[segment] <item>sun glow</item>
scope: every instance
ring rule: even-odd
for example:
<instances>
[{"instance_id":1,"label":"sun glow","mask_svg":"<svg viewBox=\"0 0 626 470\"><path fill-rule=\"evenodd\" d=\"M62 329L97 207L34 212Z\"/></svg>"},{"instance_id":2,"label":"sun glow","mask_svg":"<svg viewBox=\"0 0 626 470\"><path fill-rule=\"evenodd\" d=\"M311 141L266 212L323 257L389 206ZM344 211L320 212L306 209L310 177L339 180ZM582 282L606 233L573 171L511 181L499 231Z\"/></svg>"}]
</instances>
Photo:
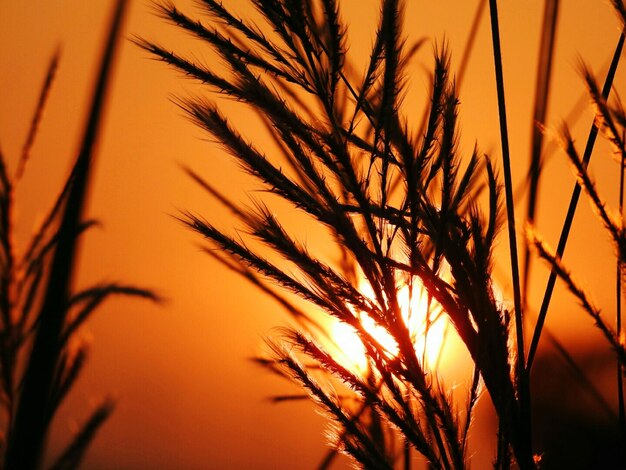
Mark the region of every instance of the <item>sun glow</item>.
<instances>
[{"instance_id":1,"label":"sun glow","mask_svg":"<svg viewBox=\"0 0 626 470\"><path fill-rule=\"evenodd\" d=\"M403 321L408 327L417 357L428 367L433 367L437 364L443 345L449 324L447 318L441 314L441 308L432 300L429 309L427 293L421 284L415 283L412 290L406 285L401 288L398 293L398 301L401 308ZM361 373L366 372L368 367L364 345L353 327L338 321L331 326L332 337L345 359L346 366L356 370ZM376 340L389 355L394 356L398 355L398 345L391 335L373 319L363 312L358 312L359 317L364 329ZM362 294L373 299L373 293L370 286L365 282L361 289Z\"/></svg>"}]
</instances>

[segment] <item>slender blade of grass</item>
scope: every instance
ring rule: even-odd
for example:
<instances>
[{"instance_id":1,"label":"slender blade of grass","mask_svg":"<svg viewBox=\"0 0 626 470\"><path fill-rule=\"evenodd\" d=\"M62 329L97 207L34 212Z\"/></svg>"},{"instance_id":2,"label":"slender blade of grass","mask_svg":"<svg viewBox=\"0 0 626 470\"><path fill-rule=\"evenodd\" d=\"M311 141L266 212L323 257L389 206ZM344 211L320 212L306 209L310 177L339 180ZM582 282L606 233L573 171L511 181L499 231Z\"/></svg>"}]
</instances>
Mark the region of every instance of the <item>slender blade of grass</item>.
<instances>
[{"instance_id":1,"label":"slender blade of grass","mask_svg":"<svg viewBox=\"0 0 626 470\"><path fill-rule=\"evenodd\" d=\"M530 345L526 369L530 373L545 321L557 277L556 270L552 268L547 284ZM561 259L563 256L582 189L578 182L574 186L568 209L559 240L556 253L557 258ZM618 41L612 61L608 71L602 91L602 96L606 99L610 92L619 62L624 43L626 31L623 30ZM590 130L583 156L583 164L586 168L592 156L593 150L599 129L594 122Z\"/></svg>"},{"instance_id":2,"label":"slender blade of grass","mask_svg":"<svg viewBox=\"0 0 626 470\"><path fill-rule=\"evenodd\" d=\"M72 470L78 468L84 456L86 448L97 432L114 410L114 403L112 399L107 399L95 410L81 430L75 437L71 444L51 468L51 470Z\"/></svg>"},{"instance_id":3,"label":"slender blade of grass","mask_svg":"<svg viewBox=\"0 0 626 470\"><path fill-rule=\"evenodd\" d=\"M527 376L525 368L525 354L523 328L523 315L522 311L515 222L512 175L511 170L504 88L497 4L497 0L489 0L490 10L492 41L499 112L500 132L501 138L506 205L508 224L509 243L514 301L517 353L516 374L520 406L520 425L519 434L514 438L517 442L515 454L521 468L535 468L532 457L530 399Z\"/></svg>"},{"instance_id":4,"label":"slender blade of grass","mask_svg":"<svg viewBox=\"0 0 626 470\"><path fill-rule=\"evenodd\" d=\"M11 290L15 277L15 261L13 240L11 236L12 230L12 215L13 187L8 175L4 156L0 148L0 319L2 323L3 338L0 342L0 366L1 370L0 379L0 403L5 404L8 413L7 420L11 420L14 397L14 362L15 355L12 341L6 340L13 335L14 327L12 320L13 306L11 295Z\"/></svg>"},{"instance_id":5,"label":"slender blade of grass","mask_svg":"<svg viewBox=\"0 0 626 470\"><path fill-rule=\"evenodd\" d=\"M60 48L57 48L54 53L50 61L46 75L31 122L26 140L23 146L21 155L15 175L15 179L19 180L23 173L36 137L37 133L49 95L57 71L61 53Z\"/></svg>"},{"instance_id":6,"label":"slender blade of grass","mask_svg":"<svg viewBox=\"0 0 626 470\"><path fill-rule=\"evenodd\" d=\"M105 48L101 58L99 74L93 90L92 102L73 179L60 226L58 243L51 264L49 281L46 287L35 336L24 374L20 397L7 445L6 466L7 470L34 470L40 465L50 420L53 413L51 399L54 394L54 381L61 352L60 339L65 321L77 247L77 239L89 184L92 159L104 108L107 88L109 83L118 39L127 4L127 0L118 0L115 7Z\"/></svg>"},{"instance_id":7,"label":"slender blade of grass","mask_svg":"<svg viewBox=\"0 0 626 470\"><path fill-rule=\"evenodd\" d=\"M624 399L624 392L623 375L624 365L617 359L617 384L618 402L619 424L623 439L626 436L626 415ZM617 334L621 339L622 331L622 272L623 266L621 257L618 256L616 270L616 326ZM625 171L624 166L626 163L626 149L622 149L620 168L619 195L619 214L623 218Z\"/></svg>"}]
</instances>

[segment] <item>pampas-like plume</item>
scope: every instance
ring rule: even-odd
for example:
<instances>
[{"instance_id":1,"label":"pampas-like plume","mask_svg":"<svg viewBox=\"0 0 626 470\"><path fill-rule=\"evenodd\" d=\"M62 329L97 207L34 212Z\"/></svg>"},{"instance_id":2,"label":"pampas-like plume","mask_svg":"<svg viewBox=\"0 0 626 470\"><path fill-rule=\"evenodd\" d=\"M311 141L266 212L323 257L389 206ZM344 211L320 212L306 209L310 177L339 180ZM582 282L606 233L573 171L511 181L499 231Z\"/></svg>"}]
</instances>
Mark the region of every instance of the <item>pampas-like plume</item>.
<instances>
[{"instance_id":1,"label":"pampas-like plume","mask_svg":"<svg viewBox=\"0 0 626 470\"><path fill-rule=\"evenodd\" d=\"M220 2L204 1L202 5L214 23L210 26L191 18L168 1L155 4L158 15L201 40L221 56L228 69L228 77L149 41L135 38L136 43L156 57L223 94L249 105L262 116L292 171L284 172L279 163L246 140L207 97L179 98L176 103L262 185L327 228L353 267L362 274L373 294L368 299L350 277L308 251L261 202L245 212L210 190L243 224L248 232L296 270L292 273L196 215L184 212L179 219L244 265L241 274L253 271L307 300L356 330L367 351L374 387L348 371L303 336L287 335L322 369L346 382L382 423L387 422L436 468L464 468L467 435L480 381L475 373L465 417L460 417L445 389L424 367L402 316L398 296L399 284L421 282L433 304L441 305L467 347L501 418L504 440L517 449L517 422L522 419L507 345L509 338L508 317L494 299L491 282L491 255L495 237L501 225L499 186L492 165L475 150L463 171L457 144L458 97L449 71L450 61L446 46L436 51L430 107L423 134L416 140L402 119L403 72L408 55L402 35L403 6L400 1L382 1L380 22L365 76L356 78L348 72L344 25L336 2L324 2L319 10L306 2L253 2L275 33L266 36L261 28L235 17ZM351 426L328 390L312 381L310 374L279 347L274 350L299 382L327 409L347 432ZM382 462L361 433L348 432L342 446L359 462ZM360 322L363 313L387 331L399 348L393 357ZM290 90L289 96L307 95L319 104L317 113L297 99L284 100L278 90ZM483 188L487 188L489 204L486 215L473 202Z\"/></svg>"},{"instance_id":2,"label":"pampas-like plume","mask_svg":"<svg viewBox=\"0 0 626 470\"><path fill-rule=\"evenodd\" d=\"M537 467L532 448L529 376L555 279L564 273L557 261L526 361L506 109L496 0L489 0L502 140L504 185L490 158L482 156L478 148L465 157L458 145L458 93L446 44L436 47L428 105L418 127L406 121L404 97L409 60L422 43L406 46L402 0L382 0L378 25L363 75L355 74L348 51L348 29L337 1L250 0L265 24L259 25L235 15L219 1L200 0L202 19L193 18L168 1L155 3L157 15L202 42L222 60L223 68L209 67L147 39L135 38L135 43L153 56L202 84L208 92L232 98L257 113L277 150L250 141L207 95L176 98L174 102L268 192L276 196L326 230L341 256L339 264L306 247L264 201L256 201L245 211L193 172L189 175L232 213L244 229L235 236L188 210L176 218L208 240L207 252L273 296L306 332L287 330L272 342L273 358L259 363L293 377L327 413L337 428L334 443L366 468L390 468L401 459L409 469L412 451L422 454L432 468L451 469L467 468L467 445L472 414L481 391L490 397L498 417L496 468L509 469L513 462L525 470ZM469 381L467 401L460 407L414 344L414 335L403 317L399 292L406 285L411 292L421 284L427 298L426 335L437 312L449 320L476 367ZM320 324L306 320L275 287L281 287L354 330L366 352L367 370L361 375L341 364L324 346ZM493 283L493 248L507 214L514 294L514 318L495 298ZM559 2L550 2L543 28L542 59L538 74L535 118L544 123ZM603 117L602 128L610 130L626 121L624 113L614 112L605 104L623 45L622 35L603 91L594 95ZM542 136L533 122L533 193L538 193ZM396 348L393 354L365 325L365 317L387 333ZM617 242L622 235L621 225L607 216L602 218ZM332 376L348 390L339 394L316 374ZM392 455L389 437L403 440L404 456ZM597 131L594 126L582 165L586 167ZM578 196L576 192L563 232L568 232ZM623 135L612 131L614 146L623 147ZM469 41L472 45L480 18L477 14ZM536 205L531 201L528 212L532 220Z\"/></svg>"}]
</instances>

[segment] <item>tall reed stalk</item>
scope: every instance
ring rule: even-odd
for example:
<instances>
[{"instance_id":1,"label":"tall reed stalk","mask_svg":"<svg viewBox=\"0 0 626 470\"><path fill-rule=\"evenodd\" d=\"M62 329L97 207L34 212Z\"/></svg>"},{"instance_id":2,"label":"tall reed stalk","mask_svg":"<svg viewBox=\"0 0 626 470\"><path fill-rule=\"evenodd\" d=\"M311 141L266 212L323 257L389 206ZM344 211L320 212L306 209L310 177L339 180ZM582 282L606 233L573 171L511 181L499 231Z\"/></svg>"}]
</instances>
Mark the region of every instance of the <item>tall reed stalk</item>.
<instances>
[{"instance_id":1,"label":"tall reed stalk","mask_svg":"<svg viewBox=\"0 0 626 470\"><path fill-rule=\"evenodd\" d=\"M191 212L180 213L178 220L207 239L210 254L275 298L298 323L300 328L284 328L282 338L270 340L274 357L259 362L299 384L337 426L332 448L345 452L364 468L410 468L415 453L421 454L431 469L458 469L469 467L468 436L476 401L485 389L498 418L494 468L536 469L543 449L533 449L530 375L554 283L559 277L580 302L614 350L621 384L625 355L619 337L561 262L564 240L555 254L530 230L520 279L511 158L519 158L509 150L505 83L496 0L489 0L489 8L502 154L503 184L492 160L477 149L463 156L458 146L458 90L451 71L450 54L445 44L435 49L428 104L421 125L407 122L404 105L409 60L422 43L409 44L403 32L403 3L397 0L381 0L379 23L363 74L357 75L348 53L347 30L337 0L250 0L264 22L261 26L233 14L228 7L215 0L200 0L201 20L189 15L167 0L153 4L158 16L206 44L218 56L225 67L209 67L153 41L135 37L135 42L155 57L203 84L210 92L226 95L256 112L276 147L271 150L247 139L207 95L176 98L175 103L268 192L278 196L328 232L342 256L339 262L323 258L295 238L265 202L257 201L247 210L223 195L199 175L187 169L191 177L231 211L245 230L234 235ZM581 188L586 190L616 246L621 274L626 248L622 217L608 212L585 168L600 130L623 156L625 115L621 107L611 107L606 101L621 53L622 35L602 93L589 72L584 75L598 114L582 160L565 128L560 139L579 177L563 232L565 241ZM414 297L423 289L427 307L421 336L427 337L434 323L445 317L465 347L474 367L465 399L453 396L417 344L418 334L402 312L401 292L406 288ZM535 221L542 159L542 129L547 113L559 1L546 1L535 100L528 222ZM553 267L549 285L527 355L524 336L526 297L531 255L542 257ZM351 328L361 341L367 360L366 371L357 371L341 362L330 350L319 315L329 316ZM510 312L495 298L493 244L506 224L508 234L514 311ZM298 308L277 287L308 301L318 315ZM346 386L345 396L327 385L319 373L334 377ZM376 335L369 323L387 332L391 345ZM564 356L587 383L568 352L559 345ZM252 248L245 238L261 242L267 250ZM622 3L613 3L621 19L625 17ZM321 466L325 469L335 456L331 451ZM480 17L473 19L471 45Z\"/></svg>"}]
</instances>

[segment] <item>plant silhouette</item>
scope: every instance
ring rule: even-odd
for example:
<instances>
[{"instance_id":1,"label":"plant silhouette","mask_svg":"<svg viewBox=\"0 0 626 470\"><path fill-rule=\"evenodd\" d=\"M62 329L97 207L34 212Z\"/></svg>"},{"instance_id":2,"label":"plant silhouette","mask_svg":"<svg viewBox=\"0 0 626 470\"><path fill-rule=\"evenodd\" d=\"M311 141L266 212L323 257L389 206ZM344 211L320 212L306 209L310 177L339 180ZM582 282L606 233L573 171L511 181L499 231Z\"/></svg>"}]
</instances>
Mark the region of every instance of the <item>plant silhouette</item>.
<instances>
[{"instance_id":1,"label":"plant silhouette","mask_svg":"<svg viewBox=\"0 0 626 470\"><path fill-rule=\"evenodd\" d=\"M4 157L0 151L0 403L2 410L2 450L0 467L9 470L39 469L48 463L55 470L78 468L91 441L114 409L114 402L110 397L98 405L62 452L49 463L43 460L53 418L75 383L86 362L88 346L77 338L77 331L104 300L115 295L132 296L158 300L152 292L129 285L114 283L102 283L77 292L73 289L78 239L95 222L84 219L84 209L96 144L117 44L127 4L125 0L118 0L115 5L97 79L93 87L93 94L79 153L68 179L24 251L15 246L13 216L15 187L23 175L43 114L59 63L60 53L55 53L51 60L29 131L15 174L11 176Z\"/></svg>"},{"instance_id":2,"label":"plant silhouette","mask_svg":"<svg viewBox=\"0 0 626 470\"><path fill-rule=\"evenodd\" d=\"M622 216L609 213L586 170L598 131L608 137L623 161L625 117L621 105L606 104L624 43L621 35L603 90L587 70L584 74L597 114L584 158L580 158L566 127L559 137L580 178L556 254L532 231L542 164L542 145L559 1L546 1L533 125L533 153L529 170L528 236L520 270L518 252L497 5L495 0L488 1L502 145L502 178L496 168L501 166L477 148L465 156L459 151L458 94L445 41L435 49L428 103L422 123L408 123L404 109L408 63L423 43L408 44L403 33L403 3L396 0L381 0L379 23L364 74L356 74L347 50L346 29L338 1L251 1L264 22L263 26L238 17L219 1L201 0L202 21L188 15L168 1L154 3L157 15L207 44L220 57L223 67L209 67L152 41L136 37L135 42L151 54L217 93L249 106L265 124L277 150L268 151L242 133L213 100L203 94L174 100L192 121L205 130L267 192L277 196L325 229L341 254L340 263L320 257L289 232L267 203L255 201L252 208L244 208L225 197L194 171L186 169L190 176L236 215L244 231L235 236L190 211L178 215L179 220L209 241L209 253L277 299L301 326L282 330L282 337L271 341L273 357L259 362L299 383L337 426L333 444L365 468L411 467L411 452L422 454L432 469L457 469L469 467L468 438L474 409L482 389L490 398L498 418L494 468L537 468L542 450L533 448L531 413L531 369L556 278L561 279L596 323L615 352L620 385L626 358L620 335L619 307L617 327L614 331L560 261L581 188L585 189L616 246L621 274L626 249ZM466 348L474 367L465 398L455 397L429 365L401 308L400 293L406 286L413 297L423 288L427 299L426 330L444 316ZM319 316L298 308L277 286L311 303L319 312L351 327L362 343L368 366L364 375L346 366L329 351ZM553 274L527 353L524 307L532 257L538 255L550 264ZM509 239L513 308L498 300L494 287L494 243L498 236ZM366 317L393 339L393 349L366 327ZM344 395L328 384L323 374L334 377L348 389ZM621 1L612 2L620 19L626 18ZM623 403L620 386L619 407L624 432ZM617 276L617 299L621 294L621 275ZM402 453L397 451L397 438L405 445ZM479 2L477 19L487 3ZM321 467L332 461L332 452Z\"/></svg>"}]
</instances>

